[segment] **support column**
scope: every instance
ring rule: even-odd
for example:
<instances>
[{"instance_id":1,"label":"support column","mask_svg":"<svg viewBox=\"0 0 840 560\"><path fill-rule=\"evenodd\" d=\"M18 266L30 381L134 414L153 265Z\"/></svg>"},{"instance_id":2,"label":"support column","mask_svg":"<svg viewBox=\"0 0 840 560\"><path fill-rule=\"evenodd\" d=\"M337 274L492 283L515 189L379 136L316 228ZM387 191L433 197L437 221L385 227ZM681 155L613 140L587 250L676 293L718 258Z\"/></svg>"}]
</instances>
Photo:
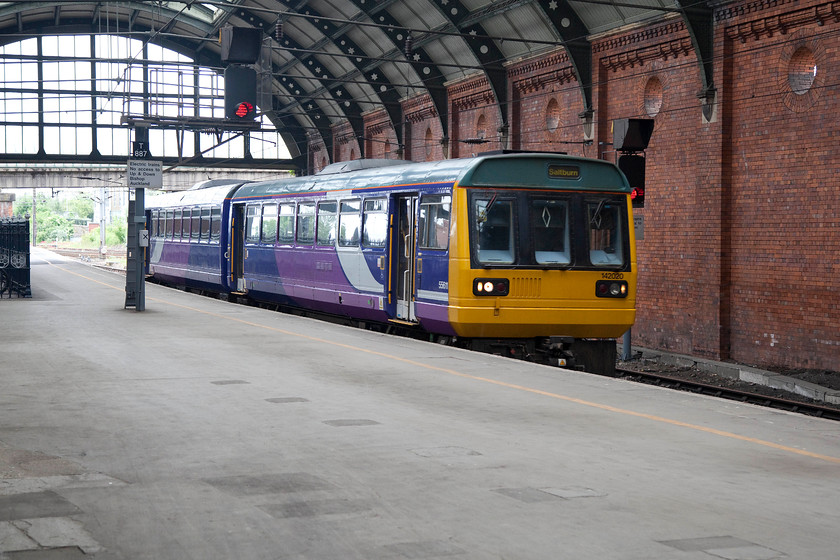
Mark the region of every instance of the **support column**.
<instances>
[{"instance_id":1,"label":"support column","mask_svg":"<svg viewBox=\"0 0 840 560\"><path fill-rule=\"evenodd\" d=\"M127 239L126 288L125 308L134 307L136 311L145 311L145 259L149 236L145 217L144 188L136 188L134 200L129 200Z\"/></svg>"},{"instance_id":2,"label":"support column","mask_svg":"<svg viewBox=\"0 0 840 560\"><path fill-rule=\"evenodd\" d=\"M132 172L132 162L130 158L127 173L129 192L129 207L127 223L127 236L126 289L125 308L134 307L136 311L145 311L145 273L146 255L149 245L149 234L145 212L145 189L138 184L149 184L143 181ZM150 157L148 141L148 127L135 127L134 132L134 139L131 156L135 158L145 159ZM160 163L157 162L157 175L160 175ZM131 192L133 186L134 198L131 201Z\"/></svg>"}]
</instances>

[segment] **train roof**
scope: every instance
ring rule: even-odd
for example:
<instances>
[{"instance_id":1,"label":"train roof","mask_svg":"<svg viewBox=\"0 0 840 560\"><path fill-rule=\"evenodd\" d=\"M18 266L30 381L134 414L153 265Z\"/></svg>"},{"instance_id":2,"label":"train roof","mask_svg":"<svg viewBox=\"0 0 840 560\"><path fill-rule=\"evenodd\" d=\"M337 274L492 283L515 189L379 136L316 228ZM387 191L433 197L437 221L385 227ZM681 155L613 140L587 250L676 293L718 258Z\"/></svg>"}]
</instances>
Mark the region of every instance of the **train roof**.
<instances>
[{"instance_id":1,"label":"train roof","mask_svg":"<svg viewBox=\"0 0 840 560\"><path fill-rule=\"evenodd\" d=\"M459 187L508 188L533 188L567 190L586 190L629 193L631 189L625 177L614 164L605 161L558 154L525 152L527 153L504 153L496 155L480 155L476 157L417 163L406 162L366 168L362 166L357 170L294 178L288 178L243 184L231 198L238 200L308 192L353 191L394 186L420 186L450 185L457 182Z\"/></svg>"},{"instance_id":2,"label":"train roof","mask_svg":"<svg viewBox=\"0 0 840 560\"><path fill-rule=\"evenodd\" d=\"M206 205L220 205L225 199L230 197L236 189L246 182L242 180L228 179L217 179L199 183L188 190L173 192L146 197L146 208L161 208Z\"/></svg>"}]
</instances>

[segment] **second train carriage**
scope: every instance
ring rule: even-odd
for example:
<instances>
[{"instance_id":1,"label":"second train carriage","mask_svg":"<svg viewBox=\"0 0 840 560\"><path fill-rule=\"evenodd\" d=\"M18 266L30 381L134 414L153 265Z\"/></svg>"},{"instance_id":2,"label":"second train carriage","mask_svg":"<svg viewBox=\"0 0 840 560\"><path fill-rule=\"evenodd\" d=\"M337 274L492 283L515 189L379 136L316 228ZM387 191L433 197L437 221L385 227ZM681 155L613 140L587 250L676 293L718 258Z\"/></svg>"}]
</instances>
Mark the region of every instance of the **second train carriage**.
<instances>
[{"instance_id":1,"label":"second train carriage","mask_svg":"<svg viewBox=\"0 0 840 560\"><path fill-rule=\"evenodd\" d=\"M636 266L630 188L621 172L611 163L563 155L532 153L492 155L424 163L362 161L337 164L314 176L213 187L216 199L208 206L222 218L217 244L210 238L202 248L202 219L193 222L194 204L189 225L200 229L197 239L181 217L181 232L176 231L174 207L170 234L170 208L152 207L153 233L150 273L176 282L372 322L410 326L474 348L526 355L542 354L559 364L582 366L589 370L609 371L614 367L615 339L634 324ZM185 259L182 249L168 251L169 247L188 245L198 256ZM230 189L222 201L217 198L225 187Z\"/></svg>"},{"instance_id":2,"label":"second train carriage","mask_svg":"<svg viewBox=\"0 0 840 560\"><path fill-rule=\"evenodd\" d=\"M229 268L224 249L229 245L227 224L230 220L230 196L245 182L240 180L216 179L199 183L187 191L175 192L148 198L146 211L150 234L150 243L147 259L147 266L149 275L166 282L219 292L228 291L229 285L225 282Z\"/></svg>"}]
</instances>

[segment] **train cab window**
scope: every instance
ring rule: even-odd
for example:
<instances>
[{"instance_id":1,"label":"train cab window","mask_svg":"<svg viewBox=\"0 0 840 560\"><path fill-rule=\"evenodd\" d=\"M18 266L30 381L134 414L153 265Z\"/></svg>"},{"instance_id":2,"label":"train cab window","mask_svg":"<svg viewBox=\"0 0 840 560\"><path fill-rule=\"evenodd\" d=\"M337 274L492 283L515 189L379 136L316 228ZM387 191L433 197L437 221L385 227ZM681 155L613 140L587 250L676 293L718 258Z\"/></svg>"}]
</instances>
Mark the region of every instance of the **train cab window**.
<instances>
[{"instance_id":1,"label":"train cab window","mask_svg":"<svg viewBox=\"0 0 840 560\"><path fill-rule=\"evenodd\" d=\"M261 242L265 244L274 244L276 240L277 230L277 204L265 204L262 209L262 219Z\"/></svg>"},{"instance_id":2,"label":"train cab window","mask_svg":"<svg viewBox=\"0 0 840 560\"><path fill-rule=\"evenodd\" d=\"M536 263L548 265L567 265L571 263L570 240L568 213L568 202L564 200L545 200L537 199L532 201L532 205L530 217L534 248L534 256Z\"/></svg>"},{"instance_id":3,"label":"train cab window","mask_svg":"<svg viewBox=\"0 0 840 560\"><path fill-rule=\"evenodd\" d=\"M484 264L513 264L515 255L514 240L514 200L498 200L495 195L486 198L476 197L473 202L474 210L477 246L477 260Z\"/></svg>"},{"instance_id":4,"label":"train cab window","mask_svg":"<svg viewBox=\"0 0 840 560\"><path fill-rule=\"evenodd\" d=\"M369 199L364 201L363 226L363 232L362 239L364 247L386 247L388 227L387 203L386 199Z\"/></svg>"},{"instance_id":5,"label":"train cab window","mask_svg":"<svg viewBox=\"0 0 840 560\"><path fill-rule=\"evenodd\" d=\"M317 244L320 246L331 246L335 244L336 230L336 210L337 206L336 202L322 202L318 204L317 229Z\"/></svg>"},{"instance_id":6,"label":"train cab window","mask_svg":"<svg viewBox=\"0 0 840 560\"><path fill-rule=\"evenodd\" d=\"M206 242L210 240L211 228L211 209L208 207L200 209L201 214L200 221L200 239L202 242Z\"/></svg>"},{"instance_id":7,"label":"train cab window","mask_svg":"<svg viewBox=\"0 0 840 560\"><path fill-rule=\"evenodd\" d=\"M174 218L173 235L174 239L180 239L182 235L183 220L182 219L182 209L176 209L174 212Z\"/></svg>"},{"instance_id":8,"label":"train cab window","mask_svg":"<svg viewBox=\"0 0 840 560\"><path fill-rule=\"evenodd\" d=\"M260 238L260 209L259 205L250 205L246 208L245 231L245 243L258 243Z\"/></svg>"},{"instance_id":9,"label":"train cab window","mask_svg":"<svg viewBox=\"0 0 840 560\"><path fill-rule=\"evenodd\" d=\"M421 201L419 212L419 223L420 247L426 249L447 249L448 245L451 201L451 196L434 195L436 196L424 196Z\"/></svg>"},{"instance_id":10,"label":"train cab window","mask_svg":"<svg viewBox=\"0 0 840 560\"><path fill-rule=\"evenodd\" d=\"M192 208L190 218L190 238L193 240L198 241L200 236L200 208Z\"/></svg>"},{"instance_id":11,"label":"train cab window","mask_svg":"<svg viewBox=\"0 0 840 560\"><path fill-rule=\"evenodd\" d=\"M166 210L166 216L165 235L167 238L171 238L173 234L174 228L174 210Z\"/></svg>"},{"instance_id":12,"label":"train cab window","mask_svg":"<svg viewBox=\"0 0 840 560\"><path fill-rule=\"evenodd\" d=\"M297 235L296 240L298 244L305 245L312 245L315 239L315 203L299 204L297 219Z\"/></svg>"},{"instance_id":13,"label":"train cab window","mask_svg":"<svg viewBox=\"0 0 840 560\"><path fill-rule=\"evenodd\" d=\"M587 202L588 213L589 247L589 255L591 264L595 266L612 267L623 265L623 241L621 237L622 226L621 219L623 206L605 199Z\"/></svg>"},{"instance_id":14,"label":"train cab window","mask_svg":"<svg viewBox=\"0 0 840 560\"><path fill-rule=\"evenodd\" d=\"M278 225L278 239L281 244L293 244L295 239L294 235L295 211L295 204L282 204L279 206Z\"/></svg>"},{"instance_id":15,"label":"train cab window","mask_svg":"<svg viewBox=\"0 0 840 560\"><path fill-rule=\"evenodd\" d=\"M219 242L221 235L221 208L212 208L211 212L210 221L210 239L212 243L214 241Z\"/></svg>"},{"instance_id":16,"label":"train cab window","mask_svg":"<svg viewBox=\"0 0 840 560\"><path fill-rule=\"evenodd\" d=\"M347 201L342 201L340 205L338 243L342 247L358 247L360 239L361 225L361 200L349 200Z\"/></svg>"}]
</instances>

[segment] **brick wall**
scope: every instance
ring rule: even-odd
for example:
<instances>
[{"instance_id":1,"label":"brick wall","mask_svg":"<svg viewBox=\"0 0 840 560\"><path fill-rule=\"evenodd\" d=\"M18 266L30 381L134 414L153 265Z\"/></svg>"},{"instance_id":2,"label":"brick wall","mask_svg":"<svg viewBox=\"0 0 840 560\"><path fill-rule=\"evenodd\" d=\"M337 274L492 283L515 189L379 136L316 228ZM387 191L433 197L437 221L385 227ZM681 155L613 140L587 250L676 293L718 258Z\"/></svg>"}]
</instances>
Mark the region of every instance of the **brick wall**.
<instances>
[{"instance_id":1,"label":"brick wall","mask_svg":"<svg viewBox=\"0 0 840 560\"><path fill-rule=\"evenodd\" d=\"M635 344L705 357L722 358L721 346L727 344L720 336L721 241L720 214L720 123L704 123L697 94L701 87L700 76L689 36L681 20L675 18L620 36L606 38L592 46L599 75L596 84L598 139L603 142L612 142L611 124L614 119L634 117L653 118L656 126L646 155L646 206L637 213L645 220L645 237L637 243L639 272L637 324L633 331ZM615 152L607 146L600 154L604 158L615 162Z\"/></svg>"},{"instance_id":2,"label":"brick wall","mask_svg":"<svg viewBox=\"0 0 840 560\"><path fill-rule=\"evenodd\" d=\"M578 116L584 109L583 98L571 64L564 50L552 54L522 61L509 67L509 83L511 106L510 119L511 123L510 148L520 150L532 149L562 152L590 157L598 157L598 148L593 144L584 144L583 120Z\"/></svg>"},{"instance_id":3,"label":"brick wall","mask_svg":"<svg viewBox=\"0 0 840 560\"><path fill-rule=\"evenodd\" d=\"M15 193L4 193L0 192L0 219L4 218L8 218L12 217L13 211L13 203L15 199Z\"/></svg>"},{"instance_id":4,"label":"brick wall","mask_svg":"<svg viewBox=\"0 0 840 560\"><path fill-rule=\"evenodd\" d=\"M406 158L420 161L463 156L499 148L550 150L614 161L611 125L616 118L654 118L655 128L647 153L646 207L638 211L645 224L645 239L638 242L639 285L634 345L765 366L836 368L840 352L840 190L837 185L840 157L834 143L840 136L840 104L835 77L840 74L840 2L757 1L728 3L715 11L714 84L717 92L715 111L706 119L697 95L703 85L689 34L680 17L669 16L648 24L625 28L592 40L594 127L592 142L584 144L583 99L570 63L562 49L508 65L508 107L500 108L484 75L475 75L447 85L449 137L444 139L439 117L425 94L404 101ZM369 118L373 137L397 139L392 128L382 119ZM379 157L376 144L370 145L367 157ZM509 130L504 131L501 111L507 111ZM348 150L336 144L336 155L345 158ZM464 143L482 137L487 143Z\"/></svg>"},{"instance_id":5,"label":"brick wall","mask_svg":"<svg viewBox=\"0 0 840 560\"><path fill-rule=\"evenodd\" d=\"M840 162L834 143L840 133L837 116L840 103L835 85L840 65L837 59L840 3L751 2L718 11L718 31L728 56L726 67L731 137L728 148L729 219L723 231L731 240L731 358L754 363L836 369L840 351L840 306L837 302L840 267L840 204L836 179Z\"/></svg>"},{"instance_id":6,"label":"brick wall","mask_svg":"<svg viewBox=\"0 0 840 560\"><path fill-rule=\"evenodd\" d=\"M364 114L365 144L365 157L371 159L403 159L403 155L401 142L397 140L396 132L391 125L387 112L383 109Z\"/></svg>"},{"instance_id":7,"label":"brick wall","mask_svg":"<svg viewBox=\"0 0 840 560\"><path fill-rule=\"evenodd\" d=\"M499 132L502 122L501 114L488 80L483 74L470 77L448 86L447 91L449 102L449 149L451 158L466 157L483 152L502 149L504 146Z\"/></svg>"},{"instance_id":8,"label":"brick wall","mask_svg":"<svg viewBox=\"0 0 840 560\"><path fill-rule=\"evenodd\" d=\"M435 161L446 158L445 150L448 149L448 144L445 140L441 121L429 95L420 95L403 101L402 108L406 123L405 153L403 158L415 161Z\"/></svg>"}]
</instances>

